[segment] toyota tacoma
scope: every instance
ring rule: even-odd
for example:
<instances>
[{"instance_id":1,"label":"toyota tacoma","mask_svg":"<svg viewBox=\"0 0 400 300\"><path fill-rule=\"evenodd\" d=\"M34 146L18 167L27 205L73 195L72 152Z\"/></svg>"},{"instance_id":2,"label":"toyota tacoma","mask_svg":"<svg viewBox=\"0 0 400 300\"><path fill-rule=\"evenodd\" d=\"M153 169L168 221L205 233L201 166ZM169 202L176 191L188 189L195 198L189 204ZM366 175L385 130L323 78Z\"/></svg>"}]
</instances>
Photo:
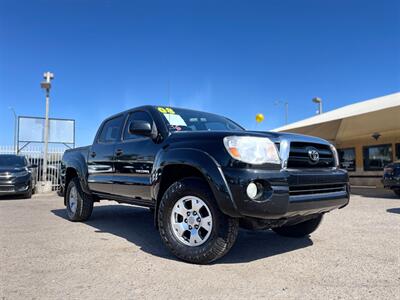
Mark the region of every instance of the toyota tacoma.
<instances>
[{"instance_id":1,"label":"toyota tacoma","mask_svg":"<svg viewBox=\"0 0 400 300\"><path fill-rule=\"evenodd\" d=\"M185 109L160 106L142 106L112 116L102 123L91 146L67 150L63 157L61 165L61 184L68 218L72 221L85 221L91 216L93 203L104 199L147 207L154 211L154 221L164 244L174 255L187 262L202 264L211 262L225 255L235 242L239 228L262 230L270 229L280 235L291 237L305 237L317 229L325 213L346 206L349 201L349 188L347 171L338 168L338 156L334 146L321 138L285 133L248 131L228 118L209 113Z\"/></svg>"}]
</instances>

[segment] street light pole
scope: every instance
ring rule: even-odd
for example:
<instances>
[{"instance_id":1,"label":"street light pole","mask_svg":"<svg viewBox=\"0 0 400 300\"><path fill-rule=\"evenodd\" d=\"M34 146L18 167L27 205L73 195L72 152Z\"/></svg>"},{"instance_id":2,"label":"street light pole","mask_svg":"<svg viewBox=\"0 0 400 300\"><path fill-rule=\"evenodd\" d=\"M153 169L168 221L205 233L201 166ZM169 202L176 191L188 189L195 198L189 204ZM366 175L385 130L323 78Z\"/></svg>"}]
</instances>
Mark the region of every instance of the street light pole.
<instances>
[{"instance_id":1,"label":"street light pole","mask_svg":"<svg viewBox=\"0 0 400 300\"><path fill-rule=\"evenodd\" d=\"M284 104L285 106L285 125L289 124L288 123L288 103L286 100Z\"/></svg>"},{"instance_id":2,"label":"street light pole","mask_svg":"<svg viewBox=\"0 0 400 300\"><path fill-rule=\"evenodd\" d=\"M14 118L14 150L15 154L18 154L17 143L17 116L15 111L13 107L9 107L9 109L13 112Z\"/></svg>"},{"instance_id":3,"label":"street light pole","mask_svg":"<svg viewBox=\"0 0 400 300\"><path fill-rule=\"evenodd\" d=\"M286 101L277 100L276 102L275 100L275 105L283 104L285 109L285 125L288 124L288 102Z\"/></svg>"},{"instance_id":4,"label":"street light pole","mask_svg":"<svg viewBox=\"0 0 400 300\"><path fill-rule=\"evenodd\" d=\"M317 104L318 104L319 108L318 109L318 114L322 114L322 99L318 97L316 97L312 99L313 102Z\"/></svg>"},{"instance_id":5,"label":"street light pole","mask_svg":"<svg viewBox=\"0 0 400 300\"><path fill-rule=\"evenodd\" d=\"M47 72L43 75L45 80L41 82L41 86L44 90L45 88L46 96L46 105L45 118L44 139L43 170L42 181L47 181L47 165L48 147L49 125L49 112L51 81L53 78L54 80L54 74L50 72Z\"/></svg>"}]
</instances>

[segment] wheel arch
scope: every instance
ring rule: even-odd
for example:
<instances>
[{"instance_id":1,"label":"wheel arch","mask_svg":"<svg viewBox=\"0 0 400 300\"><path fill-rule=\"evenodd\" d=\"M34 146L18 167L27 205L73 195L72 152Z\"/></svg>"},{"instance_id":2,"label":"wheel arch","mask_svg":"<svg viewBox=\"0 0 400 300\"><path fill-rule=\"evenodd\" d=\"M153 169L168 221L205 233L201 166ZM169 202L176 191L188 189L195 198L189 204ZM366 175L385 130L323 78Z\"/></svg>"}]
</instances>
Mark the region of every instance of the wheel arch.
<instances>
[{"instance_id":1,"label":"wheel arch","mask_svg":"<svg viewBox=\"0 0 400 300\"><path fill-rule=\"evenodd\" d=\"M83 191L88 194L91 194L88 187L87 178L88 174L86 161L83 155L79 155L75 156L64 157L62 162L61 169L61 184L63 188L64 194L64 204L65 202L65 196L68 185L72 178L77 177L79 180Z\"/></svg>"},{"instance_id":2,"label":"wheel arch","mask_svg":"<svg viewBox=\"0 0 400 300\"><path fill-rule=\"evenodd\" d=\"M215 198L218 206L221 211L226 214L233 217L239 217L231 192L221 169L215 159L205 152L197 149L186 148L184 149L177 149L167 150L160 153L156 157L151 178L152 189L151 193L152 197L155 201L155 223L157 227L157 215L159 203L163 195L170 185L175 182L184 178L193 177L201 178L207 183Z\"/></svg>"}]
</instances>

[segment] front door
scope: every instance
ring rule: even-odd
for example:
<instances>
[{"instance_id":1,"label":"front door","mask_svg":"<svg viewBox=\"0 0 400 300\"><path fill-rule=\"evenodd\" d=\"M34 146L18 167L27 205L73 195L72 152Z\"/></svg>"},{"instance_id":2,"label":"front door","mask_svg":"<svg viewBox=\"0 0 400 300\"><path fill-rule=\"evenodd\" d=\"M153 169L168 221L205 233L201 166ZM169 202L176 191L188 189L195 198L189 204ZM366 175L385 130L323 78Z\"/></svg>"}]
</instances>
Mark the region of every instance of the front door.
<instances>
[{"instance_id":1,"label":"front door","mask_svg":"<svg viewBox=\"0 0 400 300\"><path fill-rule=\"evenodd\" d=\"M135 111L130 114L126 123L124 131L122 135L122 141L116 144L115 149L114 163L115 169L114 180L114 194L121 196L132 198L139 198L147 200L151 200L150 187L150 177L156 153L159 149L160 145L150 137L138 135L133 135L129 133L129 126L132 121L146 121L155 126L150 114L144 111Z\"/></svg>"},{"instance_id":2,"label":"front door","mask_svg":"<svg viewBox=\"0 0 400 300\"><path fill-rule=\"evenodd\" d=\"M120 137L121 128L124 120L123 115L121 115L104 122L101 130L89 151L88 162L88 184L91 191L107 194L112 194L113 190L112 182L114 171L115 171L113 161L115 144Z\"/></svg>"}]
</instances>

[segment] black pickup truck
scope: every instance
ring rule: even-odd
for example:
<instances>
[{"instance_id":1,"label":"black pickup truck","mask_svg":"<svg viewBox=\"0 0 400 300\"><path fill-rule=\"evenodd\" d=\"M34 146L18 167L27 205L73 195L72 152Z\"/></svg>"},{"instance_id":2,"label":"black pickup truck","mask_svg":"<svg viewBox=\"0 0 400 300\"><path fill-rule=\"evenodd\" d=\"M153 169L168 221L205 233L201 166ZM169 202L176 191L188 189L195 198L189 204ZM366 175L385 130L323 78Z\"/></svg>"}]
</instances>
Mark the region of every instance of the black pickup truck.
<instances>
[{"instance_id":1,"label":"black pickup truck","mask_svg":"<svg viewBox=\"0 0 400 300\"><path fill-rule=\"evenodd\" d=\"M400 197L400 160L399 160L385 166L384 168L384 172L382 182L385 188L391 189L396 195Z\"/></svg>"},{"instance_id":2,"label":"black pickup truck","mask_svg":"<svg viewBox=\"0 0 400 300\"><path fill-rule=\"evenodd\" d=\"M71 221L83 221L88 219L92 213L93 203L105 199L147 207L154 211L155 224L165 245L175 255L185 261L202 264L216 260L228 252L234 243L240 226L247 229L271 229L278 234L293 237L303 237L316 230L324 214L334 209L346 206L349 201L349 189L347 172L338 168L338 158L336 150L328 141L313 137L283 133L247 131L235 122L217 115L198 111L177 108L153 106L142 106L112 116L102 123L91 146L65 151L61 165L61 177L67 214Z\"/></svg>"}]
</instances>

